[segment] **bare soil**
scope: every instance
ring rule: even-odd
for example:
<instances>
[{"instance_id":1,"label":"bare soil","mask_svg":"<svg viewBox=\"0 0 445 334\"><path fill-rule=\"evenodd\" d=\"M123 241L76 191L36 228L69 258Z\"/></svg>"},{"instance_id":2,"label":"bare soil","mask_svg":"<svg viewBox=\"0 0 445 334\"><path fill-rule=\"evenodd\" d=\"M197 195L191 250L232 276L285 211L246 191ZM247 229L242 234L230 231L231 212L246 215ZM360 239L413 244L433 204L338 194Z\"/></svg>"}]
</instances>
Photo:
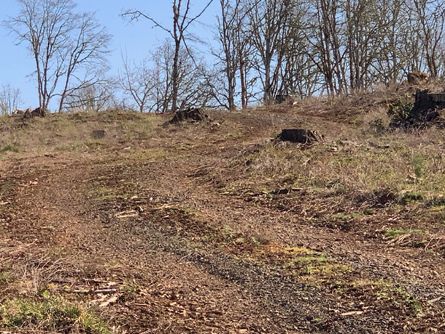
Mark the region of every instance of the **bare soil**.
<instances>
[{"instance_id":1,"label":"bare soil","mask_svg":"<svg viewBox=\"0 0 445 334\"><path fill-rule=\"evenodd\" d=\"M329 186L300 186L284 181L286 175L251 171L266 150L300 154L335 151L333 144L353 128L320 111L305 115L278 112L211 115L215 123L162 127L166 119L160 116L127 116L120 114L93 116L53 116L16 130L14 123L3 127L3 131L27 131L23 136L42 136L36 129L45 131L64 117L63 124L48 137L56 136L54 141L22 144L17 152L6 152L0 161L0 273L8 273L10 279L0 279L0 304L18 297L40 299L44 292L92 309L115 333L445 333L445 223L437 215L444 207L427 201L404 204L390 188L373 191L341 191ZM311 148L294 146L277 147L269 143L279 129L301 125L328 135L327 142ZM87 134L71 146L55 147L68 138L64 131L74 132L92 123L96 130L106 129L104 137L91 141ZM5 333L51 333L38 322L9 328L3 320ZM75 326L54 327L53 332L73 333L85 331ZM358 145L368 145L359 132L354 132ZM303 159L294 168L312 168ZM352 156L357 148L352 144L335 145L341 147L348 146ZM385 149L378 146L370 149L385 155Z\"/></svg>"}]
</instances>

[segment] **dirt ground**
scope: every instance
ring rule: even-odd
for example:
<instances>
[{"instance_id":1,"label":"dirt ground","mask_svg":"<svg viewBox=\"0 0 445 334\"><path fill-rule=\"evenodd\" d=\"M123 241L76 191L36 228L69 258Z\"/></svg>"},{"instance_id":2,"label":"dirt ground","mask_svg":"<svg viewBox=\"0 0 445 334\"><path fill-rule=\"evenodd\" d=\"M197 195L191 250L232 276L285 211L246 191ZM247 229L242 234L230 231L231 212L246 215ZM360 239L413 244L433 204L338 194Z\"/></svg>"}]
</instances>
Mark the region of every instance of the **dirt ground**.
<instances>
[{"instance_id":1,"label":"dirt ground","mask_svg":"<svg viewBox=\"0 0 445 334\"><path fill-rule=\"evenodd\" d=\"M210 123L163 127L165 117L145 115L55 116L19 127L18 121L5 121L2 128L4 139L0 165L0 333L445 333L445 201L441 196L443 188L417 184L418 193L406 196L390 187L373 186L374 179L359 184L359 177L350 177L359 169L341 165L344 176L337 175L334 162L365 154L384 160L390 154L381 142L390 142L391 147L423 150L426 144L406 135L389 135L383 139L363 134L357 126L334 121L320 112L308 115L258 111L245 114L214 114ZM312 127L328 135L325 142L312 147L273 144L269 141L279 129L293 126ZM93 325L80 316L74 319L54 306L72 304L96 318ZM438 184L445 167L443 160L434 160L437 174L431 184ZM370 175L372 168L368 160L360 162L362 174ZM104 128L104 138L91 138L90 131ZM57 300L49 310L36 307L49 300ZM437 157L445 147L435 142ZM331 175L320 169L332 163ZM315 181L309 184L304 173L310 173ZM444 137L435 133L427 139Z\"/></svg>"}]
</instances>

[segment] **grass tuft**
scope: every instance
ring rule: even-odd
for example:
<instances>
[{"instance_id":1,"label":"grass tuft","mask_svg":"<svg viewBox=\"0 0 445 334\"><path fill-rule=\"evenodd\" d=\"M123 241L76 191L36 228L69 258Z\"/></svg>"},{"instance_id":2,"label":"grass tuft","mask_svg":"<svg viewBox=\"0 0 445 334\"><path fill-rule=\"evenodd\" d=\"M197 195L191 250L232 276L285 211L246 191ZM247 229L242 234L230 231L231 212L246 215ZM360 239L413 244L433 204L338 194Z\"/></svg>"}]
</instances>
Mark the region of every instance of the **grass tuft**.
<instances>
[{"instance_id":1,"label":"grass tuft","mask_svg":"<svg viewBox=\"0 0 445 334\"><path fill-rule=\"evenodd\" d=\"M367 295L383 302L390 303L398 307L405 307L407 308L416 315L422 314L422 306L420 302L407 290L403 287L396 285L389 281L385 280L359 280L352 282L351 286L355 289L362 289L363 291L367 291Z\"/></svg>"},{"instance_id":2,"label":"grass tuft","mask_svg":"<svg viewBox=\"0 0 445 334\"><path fill-rule=\"evenodd\" d=\"M394 239L405 235L416 235L423 234L423 231L419 229L413 229L395 228L390 228L386 230L385 229L384 236L390 239Z\"/></svg>"},{"instance_id":3,"label":"grass tuft","mask_svg":"<svg viewBox=\"0 0 445 334\"><path fill-rule=\"evenodd\" d=\"M0 271L0 286L8 284L13 280L13 276L12 275L9 271L1 270Z\"/></svg>"},{"instance_id":4,"label":"grass tuft","mask_svg":"<svg viewBox=\"0 0 445 334\"><path fill-rule=\"evenodd\" d=\"M7 144L9 145L6 145L1 148L0 149L0 154L3 153L11 152L16 153L20 152L19 151L19 148L18 150L17 146L11 144Z\"/></svg>"},{"instance_id":5,"label":"grass tuft","mask_svg":"<svg viewBox=\"0 0 445 334\"><path fill-rule=\"evenodd\" d=\"M60 298L48 295L47 293L43 293L43 297L38 300L27 298L18 298L7 300L0 305L0 327L19 329L36 329L48 331L62 331L66 332L67 330L84 332L94 334L108 334L112 332L102 320L89 310L81 306L66 302Z\"/></svg>"}]
</instances>

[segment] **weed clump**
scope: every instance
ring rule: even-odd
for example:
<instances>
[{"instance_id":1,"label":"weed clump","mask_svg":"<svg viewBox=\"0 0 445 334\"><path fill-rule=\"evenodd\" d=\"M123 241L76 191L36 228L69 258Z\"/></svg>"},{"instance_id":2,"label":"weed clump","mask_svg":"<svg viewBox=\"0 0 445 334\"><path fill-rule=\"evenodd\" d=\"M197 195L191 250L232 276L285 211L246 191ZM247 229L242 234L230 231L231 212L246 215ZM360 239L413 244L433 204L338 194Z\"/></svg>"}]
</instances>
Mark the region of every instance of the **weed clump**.
<instances>
[{"instance_id":1,"label":"weed clump","mask_svg":"<svg viewBox=\"0 0 445 334\"><path fill-rule=\"evenodd\" d=\"M417 234L415 235L421 234L424 232L423 231L419 229L413 229L395 228L390 228L384 231L384 233L385 237L389 239L394 239L403 236L408 235L412 235Z\"/></svg>"},{"instance_id":2,"label":"weed clump","mask_svg":"<svg viewBox=\"0 0 445 334\"><path fill-rule=\"evenodd\" d=\"M393 128L405 127L413 122L413 110L414 104L410 99L405 96L389 106L388 115L391 119L390 123L390 127Z\"/></svg>"},{"instance_id":3,"label":"weed clump","mask_svg":"<svg viewBox=\"0 0 445 334\"><path fill-rule=\"evenodd\" d=\"M378 118L369 122L369 127L371 131L372 132L378 135L383 135L381 134L385 133L386 129L384 122L382 118Z\"/></svg>"},{"instance_id":4,"label":"weed clump","mask_svg":"<svg viewBox=\"0 0 445 334\"><path fill-rule=\"evenodd\" d=\"M424 200L424 196L420 193L412 192L406 192L401 195L399 200L400 204L405 205L412 203L419 202Z\"/></svg>"},{"instance_id":5,"label":"weed clump","mask_svg":"<svg viewBox=\"0 0 445 334\"><path fill-rule=\"evenodd\" d=\"M16 153L18 153L19 149L18 151L18 148L14 145L9 144L1 148L0 149L0 154L3 153L11 152Z\"/></svg>"},{"instance_id":6,"label":"weed clump","mask_svg":"<svg viewBox=\"0 0 445 334\"><path fill-rule=\"evenodd\" d=\"M19 328L36 329L50 331L56 331L63 330L64 332L68 329L94 334L109 334L111 332L107 325L93 313L83 307L69 303L61 299L44 293L42 297L38 300L27 298L18 298L7 300L0 305L0 327L17 329Z\"/></svg>"},{"instance_id":7,"label":"weed clump","mask_svg":"<svg viewBox=\"0 0 445 334\"><path fill-rule=\"evenodd\" d=\"M388 304L391 304L391 306L400 310L404 309L408 312L414 315L419 315L422 311L422 304L408 290L389 281L383 280L359 280L351 282L351 291L358 292L365 294L368 299L373 299L377 302Z\"/></svg>"},{"instance_id":8,"label":"weed clump","mask_svg":"<svg viewBox=\"0 0 445 334\"><path fill-rule=\"evenodd\" d=\"M12 279L12 275L9 271L1 270L0 268L0 287L9 283L13 278Z\"/></svg>"}]
</instances>

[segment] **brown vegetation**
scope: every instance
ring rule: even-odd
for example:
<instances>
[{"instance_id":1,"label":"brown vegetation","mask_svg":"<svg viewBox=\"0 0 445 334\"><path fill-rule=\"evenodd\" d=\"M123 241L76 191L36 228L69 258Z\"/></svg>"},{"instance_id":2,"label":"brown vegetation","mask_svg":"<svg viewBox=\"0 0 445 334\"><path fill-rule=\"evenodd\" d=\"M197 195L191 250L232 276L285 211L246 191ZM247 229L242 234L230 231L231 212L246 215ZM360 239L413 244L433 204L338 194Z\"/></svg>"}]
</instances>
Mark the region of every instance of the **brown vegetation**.
<instances>
[{"instance_id":1,"label":"brown vegetation","mask_svg":"<svg viewBox=\"0 0 445 334\"><path fill-rule=\"evenodd\" d=\"M427 83L428 79L428 75L426 73L415 71L417 72L412 72L408 73L407 78L409 84L416 85L421 85Z\"/></svg>"},{"instance_id":2,"label":"brown vegetation","mask_svg":"<svg viewBox=\"0 0 445 334\"><path fill-rule=\"evenodd\" d=\"M431 128L414 133L387 131L386 96L369 94L341 100L332 99L304 101L293 107L279 106L236 113L208 112L219 126L206 122L164 127L166 116L124 112L65 114L27 121L11 117L0 120L0 328L13 333L67 332L108 333L361 333L437 333L445 330L445 289L444 172L444 130ZM282 128L301 128L315 129L326 137L322 143L313 146L275 145L271 140ZM375 120L381 120L382 131L375 131Z\"/></svg>"}]
</instances>

